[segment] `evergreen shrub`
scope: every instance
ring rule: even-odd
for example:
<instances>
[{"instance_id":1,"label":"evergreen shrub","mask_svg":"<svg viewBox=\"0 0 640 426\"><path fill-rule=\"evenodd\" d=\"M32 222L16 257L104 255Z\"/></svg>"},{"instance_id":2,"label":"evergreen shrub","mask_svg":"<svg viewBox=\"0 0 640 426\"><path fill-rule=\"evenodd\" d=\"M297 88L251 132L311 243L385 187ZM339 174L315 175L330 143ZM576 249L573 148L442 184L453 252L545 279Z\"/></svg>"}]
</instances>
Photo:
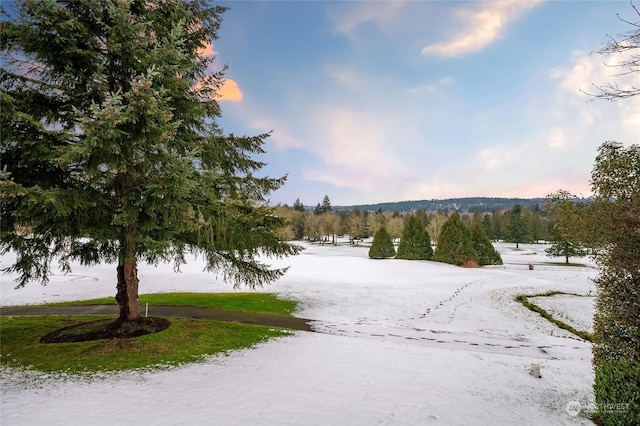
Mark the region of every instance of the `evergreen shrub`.
<instances>
[{"instance_id":1,"label":"evergreen shrub","mask_svg":"<svg viewBox=\"0 0 640 426\"><path fill-rule=\"evenodd\" d=\"M431 246L431 239L428 233L424 227L421 220L415 216L410 216L406 220L397 253L396 258L400 259L415 260L430 260L433 256L433 250Z\"/></svg>"},{"instance_id":2,"label":"evergreen shrub","mask_svg":"<svg viewBox=\"0 0 640 426\"><path fill-rule=\"evenodd\" d=\"M392 257L396 254L392 239L384 227L381 227L376 233L373 241L369 251L369 257L376 259L383 259Z\"/></svg>"},{"instance_id":3,"label":"evergreen shrub","mask_svg":"<svg viewBox=\"0 0 640 426\"><path fill-rule=\"evenodd\" d=\"M469 265L469 261L473 260L477 262L478 255L472 244L471 230L463 223L458 212L454 212L444 224L439 235L436 248L433 259L437 261L461 266L465 264Z\"/></svg>"},{"instance_id":4,"label":"evergreen shrub","mask_svg":"<svg viewBox=\"0 0 640 426\"><path fill-rule=\"evenodd\" d=\"M473 247L477 253L477 261L480 266L489 265L502 265L503 262L499 253L494 247L482 226L478 223L475 223L471 229L471 235Z\"/></svg>"}]
</instances>

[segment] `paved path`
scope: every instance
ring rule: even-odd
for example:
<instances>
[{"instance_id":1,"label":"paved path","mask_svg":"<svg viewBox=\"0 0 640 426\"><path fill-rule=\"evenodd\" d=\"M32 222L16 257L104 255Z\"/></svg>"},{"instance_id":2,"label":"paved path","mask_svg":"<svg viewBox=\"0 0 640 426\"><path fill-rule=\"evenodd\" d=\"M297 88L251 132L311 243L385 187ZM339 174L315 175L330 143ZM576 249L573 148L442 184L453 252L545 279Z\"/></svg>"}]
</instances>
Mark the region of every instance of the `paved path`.
<instances>
[{"instance_id":1,"label":"paved path","mask_svg":"<svg viewBox=\"0 0 640 426\"><path fill-rule=\"evenodd\" d=\"M188 306L149 306L148 315L159 317L178 317L211 320L268 326L306 331L314 331L309 323L309 319L276 315L224 310L215 308ZM85 306L48 306L4 307L0 308L0 316L39 316L62 315L118 315L118 305L87 305ZM140 312L145 316L145 306L140 306Z\"/></svg>"}]
</instances>

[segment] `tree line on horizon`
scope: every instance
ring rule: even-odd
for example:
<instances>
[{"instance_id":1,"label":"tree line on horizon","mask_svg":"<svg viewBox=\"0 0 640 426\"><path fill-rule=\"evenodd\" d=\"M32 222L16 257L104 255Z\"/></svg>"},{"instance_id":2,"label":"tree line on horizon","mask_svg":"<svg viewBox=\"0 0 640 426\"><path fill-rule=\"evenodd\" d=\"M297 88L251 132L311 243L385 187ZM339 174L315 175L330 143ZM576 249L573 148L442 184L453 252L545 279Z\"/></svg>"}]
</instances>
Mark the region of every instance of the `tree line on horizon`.
<instances>
[{"instance_id":1,"label":"tree line on horizon","mask_svg":"<svg viewBox=\"0 0 640 426\"><path fill-rule=\"evenodd\" d=\"M507 210L518 204L524 207L534 208L545 201L545 197L529 198L482 197L463 197L461 198L431 199L419 200L409 200L345 206L334 206L333 210L337 212L344 211L350 211L356 209L363 211L377 211L379 210L392 212L396 211L403 212L414 212L418 210L435 211L439 210L447 214L453 211L472 213L479 209L483 212L491 212L495 210Z\"/></svg>"},{"instance_id":2,"label":"tree line on horizon","mask_svg":"<svg viewBox=\"0 0 640 426\"><path fill-rule=\"evenodd\" d=\"M306 240L323 244L330 243L335 244L338 236L348 236L350 244L357 245L364 239L374 237L380 228L384 227L391 240L401 240L407 221L414 217L418 219L430 237L432 244L437 244L442 228L454 213L458 215L461 223L471 230L477 227L485 234L490 241L502 241L515 243L517 249L520 244L544 242L552 242L549 255L565 257L568 264L569 257L582 257L588 253L580 247L569 243L555 230L556 216L565 210L553 209L553 197L545 199L542 208L538 203L532 208L517 204L510 209L484 212L478 207L473 213L418 210L412 213L408 213L381 211L362 211L358 209L334 211L329 198L326 194L321 203L319 202L313 210L307 207L297 198L292 207L285 205L278 205L275 209L276 213L288 220L288 226L282 230L282 238L286 240ZM583 200L573 198L572 203L583 204Z\"/></svg>"}]
</instances>

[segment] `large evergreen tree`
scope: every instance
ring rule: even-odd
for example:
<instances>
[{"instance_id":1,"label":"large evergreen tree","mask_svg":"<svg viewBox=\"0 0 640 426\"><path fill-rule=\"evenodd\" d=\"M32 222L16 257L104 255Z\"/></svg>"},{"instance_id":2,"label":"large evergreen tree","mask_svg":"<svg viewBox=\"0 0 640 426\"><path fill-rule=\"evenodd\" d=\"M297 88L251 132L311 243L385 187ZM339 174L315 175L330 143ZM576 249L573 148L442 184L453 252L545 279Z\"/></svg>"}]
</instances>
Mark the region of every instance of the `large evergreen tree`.
<instances>
[{"instance_id":1,"label":"large evergreen tree","mask_svg":"<svg viewBox=\"0 0 640 426\"><path fill-rule=\"evenodd\" d=\"M297 240L302 240L305 235L305 229L306 211L303 203L297 198L294 203L292 208L293 212L291 219L293 230L293 238Z\"/></svg>"},{"instance_id":2,"label":"large evergreen tree","mask_svg":"<svg viewBox=\"0 0 640 426\"><path fill-rule=\"evenodd\" d=\"M494 241L503 240L505 237L505 233L506 221L505 214L500 210L496 208L492 213L491 217L492 225L492 236Z\"/></svg>"},{"instance_id":3,"label":"large evergreen tree","mask_svg":"<svg viewBox=\"0 0 640 426\"><path fill-rule=\"evenodd\" d=\"M332 207L328 195L324 195L322 203L317 204L314 210L314 214L318 215L322 215L327 212L332 211Z\"/></svg>"},{"instance_id":4,"label":"large evergreen tree","mask_svg":"<svg viewBox=\"0 0 640 426\"><path fill-rule=\"evenodd\" d=\"M471 231L471 237L472 245L477 254L477 258L478 264L482 266L487 265L502 265L503 263L500 254L494 247L491 241L484 230L481 224L476 222L472 224Z\"/></svg>"},{"instance_id":5,"label":"large evergreen tree","mask_svg":"<svg viewBox=\"0 0 640 426\"><path fill-rule=\"evenodd\" d=\"M523 216L523 210L521 204L516 204L508 213L508 222L505 239L507 241L516 243L516 248L519 248L519 243L528 243L532 241L531 231L527 221Z\"/></svg>"},{"instance_id":6,"label":"large evergreen tree","mask_svg":"<svg viewBox=\"0 0 640 426\"><path fill-rule=\"evenodd\" d=\"M299 198L297 198L294 202L293 206L293 210L299 212L305 212L305 207L303 203L301 202Z\"/></svg>"},{"instance_id":7,"label":"large evergreen tree","mask_svg":"<svg viewBox=\"0 0 640 426\"><path fill-rule=\"evenodd\" d=\"M407 218L404 224L404 227L398 248L396 258L400 259L417 260L430 260L433 255L433 250L431 244L431 239L422 222L417 216L413 215Z\"/></svg>"},{"instance_id":8,"label":"large evergreen tree","mask_svg":"<svg viewBox=\"0 0 640 426\"><path fill-rule=\"evenodd\" d=\"M332 208L330 200L327 194L323 198L322 205L321 205L323 213L325 213L333 210L332 209Z\"/></svg>"},{"instance_id":9,"label":"large evergreen tree","mask_svg":"<svg viewBox=\"0 0 640 426\"><path fill-rule=\"evenodd\" d=\"M394 247L393 242L390 237L384 226L383 226L378 229L375 235L371 246L369 250L369 257L376 259L382 259L389 258L395 256L396 252Z\"/></svg>"},{"instance_id":10,"label":"large evergreen tree","mask_svg":"<svg viewBox=\"0 0 640 426\"><path fill-rule=\"evenodd\" d=\"M370 235L375 235L381 227L386 227L387 220L382 210L380 208L374 213L365 212L366 223L367 229Z\"/></svg>"},{"instance_id":11,"label":"large evergreen tree","mask_svg":"<svg viewBox=\"0 0 640 426\"><path fill-rule=\"evenodd\" d=\"M487 236L490 240L494 240L496 239L494 234L492 221L491 214L487 213L483 216L481 223L481 225Z\"/></svg>"},{"instance_id":12,"label":"large evergreen tree","mask_svg":"<svg viewBox=\"0 0 640 426\"><path fill-rule=\"evenodd\" d=\"M458 212L456 210L449 218L442 227L437 243L436 249L432 260L461 266L473 261L477 262L477 253L473 247L471 233L468 227L462 221Z\"/></svg>"},{"instance_id":13,"label":"large evergreen tree","mask_svg":"<svg viewBox=\"0 0 640 426\"><path fill-rule=\"evenodd\" d=\"M236 285L245 283L252 288L275 280L285 272L256 261L257 255L282 256L294 254L300 249L279 240L277 231L284 223L265 202L268 194L282 185L285 179L260 178L253 175L265 165L252 157L260 153L267 134L242 138L224 134L215 121L220 114L216 93L224 80L223 72L208 73L213 57L201 54L216 37L225 9L201 0L85 0L65 1L17 0L17 12L2 16L1 116L3 125L1 190L2 208L1 252L16 251L17 261L5 270L19 273L19 287L32 280L47 282L51 261L56 258L67 272L72 260L87 265L117 261L117 295L121 322L139 320L137 262L173 261L177 268L189 252L204 256L207 270L217 272Z\"/></svg>"}]
</instances>

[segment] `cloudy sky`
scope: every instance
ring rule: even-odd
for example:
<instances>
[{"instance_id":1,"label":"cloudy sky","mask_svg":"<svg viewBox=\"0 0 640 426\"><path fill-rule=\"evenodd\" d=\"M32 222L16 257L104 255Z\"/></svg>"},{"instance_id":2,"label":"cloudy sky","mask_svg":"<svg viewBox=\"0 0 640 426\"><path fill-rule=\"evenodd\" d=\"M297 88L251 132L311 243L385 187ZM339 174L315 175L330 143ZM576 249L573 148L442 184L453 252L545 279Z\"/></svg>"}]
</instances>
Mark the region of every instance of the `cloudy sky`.
<instances>
[{"instance_id":1,"label":"cloudy sky","mask_svg":"<svg viewBox=\"0 0 640 426\"><path fill-rule=\"evenodd\" d=\"M548 1L241 1L221 3L230 6L213 49L217 64L230 66L223 92L221 125L226 132L251 135L274 130L260 159L268 163L263 172L273 177L288 174L287 184L272 195L271 202L290 204L298 197L306 205L316 205L326 193L334 205L473 196L510 197L542 197L559 189L589 196L589 177L599 144L612 139L626 144L640 143L640 98L617 102L593 101L581 91L614 80L615 70L603 65L616 59L590 54L604 45L608 38L633 29L616 15L635 22L639 19L627 1Z\"/></svg>"}]
</instances>

